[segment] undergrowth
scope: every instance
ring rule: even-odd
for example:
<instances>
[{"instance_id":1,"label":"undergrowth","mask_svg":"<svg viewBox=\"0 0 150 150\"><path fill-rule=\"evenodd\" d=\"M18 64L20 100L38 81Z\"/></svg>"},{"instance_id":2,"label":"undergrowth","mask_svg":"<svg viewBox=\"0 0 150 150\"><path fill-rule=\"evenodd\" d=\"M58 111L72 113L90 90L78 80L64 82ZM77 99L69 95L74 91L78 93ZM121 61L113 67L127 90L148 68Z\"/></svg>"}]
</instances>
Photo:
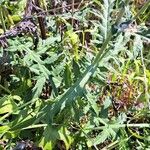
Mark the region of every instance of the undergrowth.
<instances>
[{"instance_id":1,"label":"undergrowth","mask_svg":"<svg viewBox=\"0 0 150 150\"><path fill-rule=\"evenodd\" d=\"M35 12L31 14L27 3L32 1L21 0L17 1L1 0L0 5L0 75L0 149L11 149L18 150L21 146L25 149L37 149L49 150L56 149L65 150L82 150L91 149L102 150L106 149L133 150L150 149L150 87L150 63L149 59L150 53L149 49L150 39L150 25L149 18L150 0L145 1L113 0L104 0L78 1L66 2L52 1L56 4L45 0L39 1L33 1ZM42 19L45 35L40 25L40 19ZM21 22L24 26L17 26ZM26 25L29 20L30 22Z\"/></svg>"}]
</instances>

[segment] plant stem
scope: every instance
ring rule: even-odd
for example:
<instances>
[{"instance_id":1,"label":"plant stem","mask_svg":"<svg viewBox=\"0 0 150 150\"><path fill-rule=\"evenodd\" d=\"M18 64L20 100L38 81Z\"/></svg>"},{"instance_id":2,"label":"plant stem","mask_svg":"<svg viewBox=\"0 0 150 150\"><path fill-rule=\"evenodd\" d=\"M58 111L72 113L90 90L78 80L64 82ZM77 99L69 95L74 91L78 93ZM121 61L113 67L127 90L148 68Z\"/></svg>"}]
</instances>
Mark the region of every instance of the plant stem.
<instances>
[{"instance_id":1,"label":"plant stem","mask_svg":"<svg viewBox=\"0 0 150 150\"><path fill-rule=\"evenodd\" d=\"M143 54L143 50L141 49L140 53L141 51L141 60L144 74L144 78L145 90L145 96L146 100L147 104L146 102L147 106L145 107L148 107L150 109L149 95L148 91L148 87L147 82L148 82L146 74L146 68L144 63Z\"/></svg>"},{"instance_id":2,"label":"plant stem","mask_svg":"<svg viewBox=\"0 0 150 150\"><path fill-rule=\"evenodd\" d=\"M7 92L9 94L11 94L11 91L10 91L4 87L0 84L0 88Z\"/></svg>"},{"instance_id":3,"label":"plant stem","mask_svg":"<svg viewBox=\"0 0 150 150\"><path fill-rule=\"evenodd\" d=\"M134 21L138 16L139 18L139 15L145 11L148 7L150 3L150 0L146 0L148 1L146 2L145 3L143 6L133 18Z\"/></svg>"},{"instance_id":4,"label":"plant stem","mask_svg":"<svg viewBox=\"0 0 150 150\"><path fill-rule=\"evenodd\" d=\"M3 14L3 10L1 6L0 8L0 18L2 25L2 29L3 27L4 32L6 32L6 28L4 18Z\"/></svg>"},{"instance_id":5,"label":"plant stem","mask_svg":"<svg viewBox=\"0 0 150 150\"><path fill-rule=\"evenodd\" d=\"M103 130L107 128L107 127L110 128L114 129L121 128L130 127L143 128L150 128L150 124L148 123L141 123L137 124L115 124L98 127L92 128L87 128L84 130Z\"/></svg>"}]
</instances>

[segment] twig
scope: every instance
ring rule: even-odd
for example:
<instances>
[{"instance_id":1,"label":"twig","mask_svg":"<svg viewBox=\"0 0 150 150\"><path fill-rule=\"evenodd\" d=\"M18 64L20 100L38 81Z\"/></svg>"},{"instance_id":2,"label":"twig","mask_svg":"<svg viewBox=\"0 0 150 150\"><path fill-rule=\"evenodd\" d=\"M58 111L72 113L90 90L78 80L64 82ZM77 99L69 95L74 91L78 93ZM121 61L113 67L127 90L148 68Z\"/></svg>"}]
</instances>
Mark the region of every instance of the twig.
<instances>
[{"instance_id":1,"label":"twig","mask_svg":"<svg viewBox=\"0 0 150 150\"><path fill-rule=\"evenodd\" d=\"M74 0L72 0L72 28L74 24L74 21L73 16L74 14L74 2L75 4Z\"/></svg>"},{"instance_id":2,"label":"twig","mask_svg":"<svg viewBox=\"0 0 150 150\"><path fill-rule=\"evenodd\" d=\"M41 35L42 39L46 39L46 34L45 23L44 25L45 20L43 16L39 17L38 16L39 28L40 26ZM39 0L35 0L35 5L40 8L40 5ZM38 13L39 11L40 10L35 11Z\"/></svg>"}]
</instances>

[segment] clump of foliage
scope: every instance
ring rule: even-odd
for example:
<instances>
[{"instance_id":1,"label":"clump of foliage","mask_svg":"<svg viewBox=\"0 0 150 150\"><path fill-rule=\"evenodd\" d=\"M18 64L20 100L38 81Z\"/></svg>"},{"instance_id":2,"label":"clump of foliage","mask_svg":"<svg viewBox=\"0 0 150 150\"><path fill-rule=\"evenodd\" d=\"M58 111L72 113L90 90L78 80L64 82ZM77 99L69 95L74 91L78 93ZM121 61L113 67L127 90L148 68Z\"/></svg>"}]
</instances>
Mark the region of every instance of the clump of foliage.
<instances>
[{"instance_id":1,"label":"clump of foliage","mask_svg":"<svg viewBox=\"0 0 150 150\"><path fill-rule=\"evenodd\" d=\"M58 149L62 150L87 149L118 149L122 150L133 149L149 149L150 137L150 75L149 60L150 28L149 16L150 0L145 1L113 0L69 1L61 2L55 1L22 0L18 1L2 0L0 5L0 65L0 149L17 149L22 146L25 149L40 149L47 150ZM32 8L35 12L32 14Z\"/></svg>"}]
</instances>

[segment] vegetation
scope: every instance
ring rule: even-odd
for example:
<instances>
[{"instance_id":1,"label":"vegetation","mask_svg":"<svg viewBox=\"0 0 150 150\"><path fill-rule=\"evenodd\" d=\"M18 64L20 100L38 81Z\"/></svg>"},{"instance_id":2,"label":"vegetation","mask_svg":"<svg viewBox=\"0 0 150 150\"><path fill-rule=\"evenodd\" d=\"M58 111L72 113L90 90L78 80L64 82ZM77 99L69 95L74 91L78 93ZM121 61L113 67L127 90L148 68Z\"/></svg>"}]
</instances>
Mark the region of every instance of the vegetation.
<instances>
[{"instance_id":1,"label":"vegetation","mask_svg":"<svg viewBox=\"0 0 150 150\"><path fill-rule=\"evenodd\" d=\"M139 0L101 0L79 1L75 0L62 2L55 0L51 1L41 0L1 0L0 3L0 103L0 149L11 150L9 149L20 150L30 149L39 150L87 150L104 150L108 149L125 150L133 150L150 149L150 52L149 48L150 44L150 0L141 1Z\"/></svg>"}]
</instances>

